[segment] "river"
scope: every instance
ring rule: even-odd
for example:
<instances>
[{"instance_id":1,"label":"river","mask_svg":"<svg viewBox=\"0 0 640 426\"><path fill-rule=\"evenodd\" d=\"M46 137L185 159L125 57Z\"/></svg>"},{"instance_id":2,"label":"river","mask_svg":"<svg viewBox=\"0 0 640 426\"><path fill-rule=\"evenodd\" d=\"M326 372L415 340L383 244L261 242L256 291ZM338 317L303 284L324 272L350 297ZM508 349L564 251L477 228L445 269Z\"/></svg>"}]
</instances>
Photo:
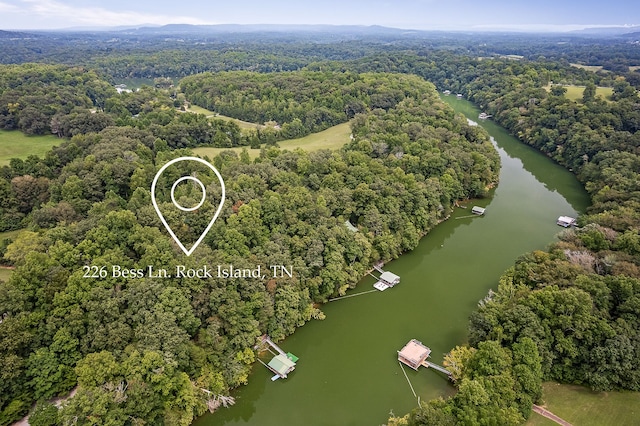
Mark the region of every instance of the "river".
<instances>
[{"instance_id":1,"label":"river","mask_svg":"<svg viewBox=\"0 0 640 426\"><path fill-rule=\"evenodd\" d=\"M575 216L588 206L588 197L573 175L540 153L520 143L501 128L489 120L480 123L492 136L502 162L499 184L490 197L456 210L450 219L440 224L419 242L417 249L384 266L401 277L401 283L393 289L330 302L322 307L327 319L308 323L280 344L285 351L290 351L300 358L296 369L286 380L270 381L271 373L259 363L255 365L248 385L235 391L236 405L202 417L195 422L195 426L234 425L383 425L391 412L402 416L417 405L413 392L423 400L451 394L455 391L442 373L423 367L417 372L405 367L406 377L397 361L397 352L413 337L432 348L431 361L440 364L445 353L455 346L465 343L469 315L490 288L496 288L499 277L521 255L532 250L545 248L561 229L554 223L559 215ZM469 101L444 96L444 100L456 110L477 121L479 111ZM373 278L365 278L350 294L372 290ZM469 217L472 205L487 207L483 217Z\"/></svg>"}]
</instances>

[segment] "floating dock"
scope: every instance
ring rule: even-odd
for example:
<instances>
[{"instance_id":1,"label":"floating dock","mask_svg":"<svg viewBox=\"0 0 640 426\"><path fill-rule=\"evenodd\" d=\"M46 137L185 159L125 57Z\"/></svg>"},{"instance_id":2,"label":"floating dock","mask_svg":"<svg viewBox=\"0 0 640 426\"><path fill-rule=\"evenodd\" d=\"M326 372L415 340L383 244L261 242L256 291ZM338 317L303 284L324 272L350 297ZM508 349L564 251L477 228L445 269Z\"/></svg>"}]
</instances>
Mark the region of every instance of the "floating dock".
<instances>
[{"instance_id":1,"label":"floating dock","mask_svg":"<svg viewBox=\"0 0 640 426\"><path fill-rule=\"evenodd\" d=\"M374 284L374 288L380 291L383 291L389 288L393 287L400 282L400 277L391 272L382 270L383 264L380 263L373 266L373 268L381 274L379 278L372 274L369 274L379 280Z\"/></svg>"},{"instance_id":2,"label":"floating dock","mask_svg":"<svg viewBox=\"0 0 640 426\"><path fill-rule=\"evenodd\" d=\"M431 349L416 339L411 339L398 353L398 361L408 366L417 371L421 365L428 368L432 368L451 377L451 373L443 367L429 361L427 359L430 355Z\"/></svg>"},{"instance_id":3,"label":"floating dock","mask_svg":"<svg viewBox=\"0 0 640 426\"><path fill-rule=\"evenodd\" d=\"M431 352L431 350L421 342L415 339L411 339L398 353L398 361L399 361L415 370L418 370L419 366L423 364L429 356Z\"/></svg>"},{"instance_id":4,"label":"floating dock","mask_svg":"<svg viewBox=\"0 0 640 426\"><path fill-rule=\"evenodd\" d=\"M258 361L275 374L270 380L274 381L280 378L287 378L287 375L293 371L299 358L290 352L286 353L265 334L261 339L260 344L256 345L256 349L261 350L265 344L269 346L265 349L272 353L271 348L277 352L268 364L258 358Z\"/></svg>"},{"instance_id":5,"label":"floating dock","mask_svg":"<svg viewBox=\"0 0 640 426\"><path fill-rule=\"evenodd\" d=\"M577 225L576 224L577 220L574 218L566 216L560 216L557 220L557 225L562 226L566 228Z\"/></svg>"}]
</instances>

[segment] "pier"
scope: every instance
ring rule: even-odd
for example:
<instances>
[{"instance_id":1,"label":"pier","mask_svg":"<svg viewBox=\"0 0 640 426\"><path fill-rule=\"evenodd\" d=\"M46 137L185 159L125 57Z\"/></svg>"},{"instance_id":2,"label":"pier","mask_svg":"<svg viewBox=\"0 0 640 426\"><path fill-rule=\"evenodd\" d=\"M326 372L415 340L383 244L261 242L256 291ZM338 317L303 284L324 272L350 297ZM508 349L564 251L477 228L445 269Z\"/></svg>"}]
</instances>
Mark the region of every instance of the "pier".
<instances>
[{"instance_id":1,"label":"pier","mask_svg":"<svg viewBox=\"0 0 640 426\"><path fill-rule=\"evenodd\" d=\"M447 375L447 376L451 376L451 372L450 372L443 367L429 361L425 360L422 364L424 366L428 368L432 368Z\"/></svg>"}]
</instances>

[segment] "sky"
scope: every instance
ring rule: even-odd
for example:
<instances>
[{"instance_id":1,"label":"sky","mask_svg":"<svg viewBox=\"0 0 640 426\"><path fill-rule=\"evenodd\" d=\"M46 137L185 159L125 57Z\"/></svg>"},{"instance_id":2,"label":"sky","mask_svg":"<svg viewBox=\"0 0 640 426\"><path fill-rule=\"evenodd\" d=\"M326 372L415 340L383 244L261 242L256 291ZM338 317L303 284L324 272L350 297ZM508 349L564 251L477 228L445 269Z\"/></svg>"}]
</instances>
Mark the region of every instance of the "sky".
<instances>
[{"instance_id":1,"label":"sky","mask_svg":"<svg viewBox=\"0 0 640 426\"><path fill-rule=\"evenodd\" d=\"M125 26L148 24L162 25L171 23L194 24L322 24L345 25L380 25L400 28L430 30L510 30L563 31L595 26L619 26L640 24L640 3L636 0L535 0L315 0L311 2L300 0L211 0L207 1L193 0L180 1L153 0L0 0L0 29L57 29L74 27Z\"/></svg>"}]
</instances>

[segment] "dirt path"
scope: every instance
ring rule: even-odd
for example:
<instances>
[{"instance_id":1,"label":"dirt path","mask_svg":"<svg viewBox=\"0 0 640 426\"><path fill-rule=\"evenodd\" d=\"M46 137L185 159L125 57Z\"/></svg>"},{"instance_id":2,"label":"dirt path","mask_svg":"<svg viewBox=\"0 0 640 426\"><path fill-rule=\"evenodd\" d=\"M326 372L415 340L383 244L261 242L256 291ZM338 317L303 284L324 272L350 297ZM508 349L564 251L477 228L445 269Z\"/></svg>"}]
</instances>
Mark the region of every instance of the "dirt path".
<instances>
[{"instance_id":1,"label":"dirt path","mask_svg":"<svg viewBox=\"0 0 640 426\"><path fill-rule=\"evenodd\" d=\"M533 405L532 410L537 413L563 426L573 426L568 422L542 407L537 405Z\"/></svg>"},{"instance_id":2,"label":"dirt path","mask_svg":"<svg viewBox=\"0 0 640 426\"><path fill-rule=\"evenodd\" d=\"M68 399L74 397L77 392L77 387L76 385L66 397L57 397L50 400L47 402L53 403L56 407L60 408L61 404ZM14 422L11 426L29 426L29 415L27 415L19 421ZM31 409L36 405L34 404Z\"/></svg>"}]
</instances>

